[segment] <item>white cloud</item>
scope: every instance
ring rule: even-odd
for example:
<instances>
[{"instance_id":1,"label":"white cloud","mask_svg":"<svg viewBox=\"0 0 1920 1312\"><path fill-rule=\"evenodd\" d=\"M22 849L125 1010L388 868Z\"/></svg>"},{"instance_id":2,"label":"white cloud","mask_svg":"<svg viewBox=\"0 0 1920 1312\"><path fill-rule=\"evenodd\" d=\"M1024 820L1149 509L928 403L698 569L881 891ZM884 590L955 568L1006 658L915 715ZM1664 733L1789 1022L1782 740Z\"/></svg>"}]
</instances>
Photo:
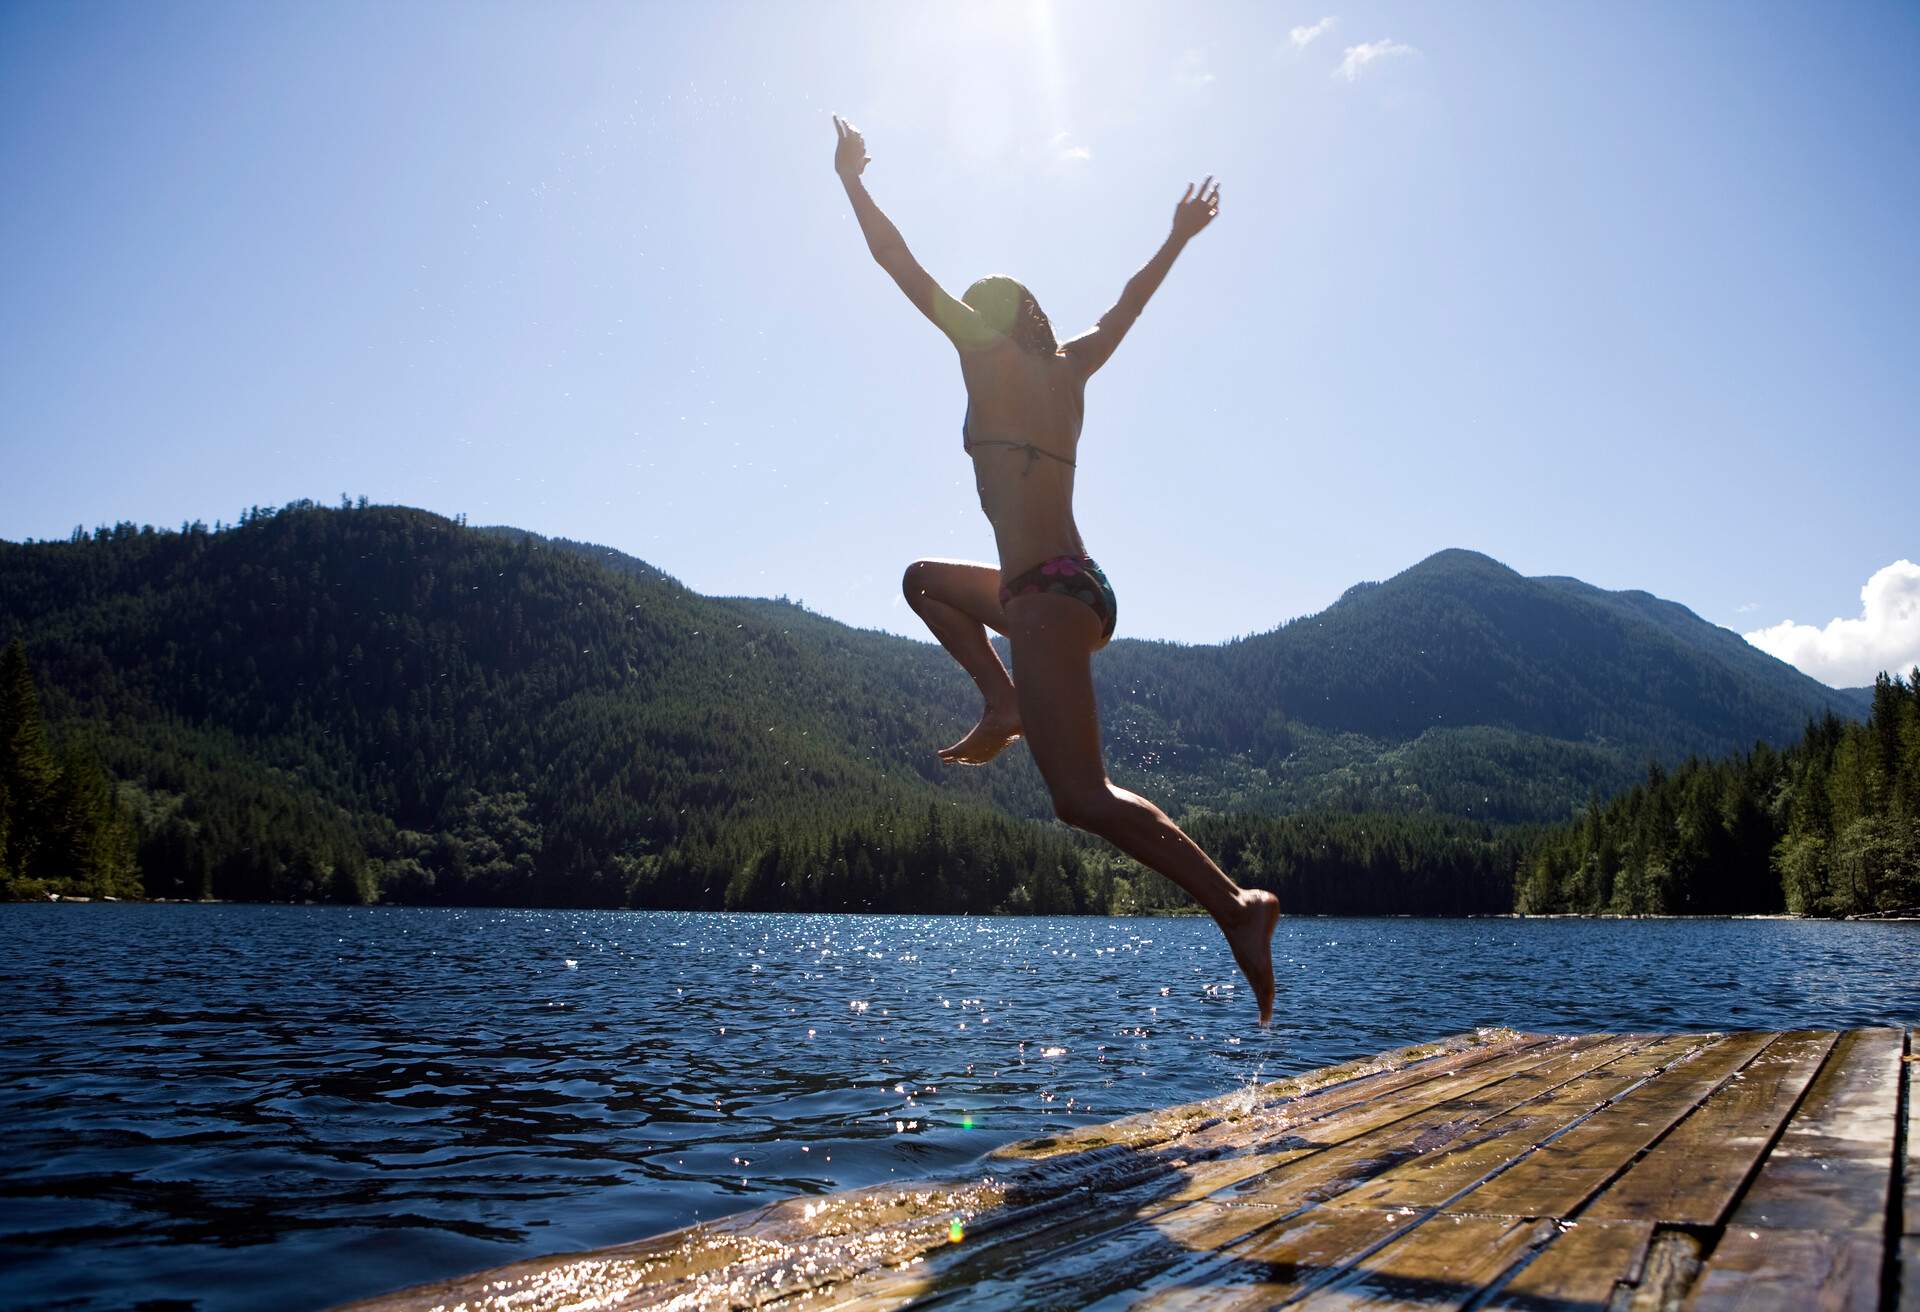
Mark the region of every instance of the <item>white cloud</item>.
<instances>
[{"instance_id":1,"label":"white cloud","mask_svg":"<svg viewBox=\"0 0 1920 1312\"><path fill-rule=\"evenodd\" d=\"M1089 160L1092 155L1090 148L1084 145L1073 142L1071 134L1064 130L1055 134L1049 143L1057 160Z\"/></svg>"},{"instance_id":2,"label":"white cloud","mask_svg":"<svg viewBox=\"0 0 1920 1312\"><path fill-rule=\"evenodd\" d=\"M1290 32L1291 43L1297 49L1303 49L1335 26L1337 19L1333 16L1325 16L1312 25L1294 26Z\"/></svg>"},{"instance_id":3,"label":"white cloud","mask_svg":"<svg viewBox=\"0 0 1920 1312\"><path fill-rule=\"evenodd\" d=\"M1204 52L1198 49L1189 49L1183 53L1175 69L1175 80L1185 86L1202 86L1214 82L1215 76L1210 69Z\"/></svg>"},{"instance_id":4,"label":"white cloud","mask_svg":"<svg viewBox=\"0 0 1920 1312\"><path fill-rule=\"evenodd\" d=\"M1902 558L1876 571L1861 589L1862 612L1859 618L1835 618L1822 628L1789 620L1745 634L1746 641L1832 686L1843 687L1867 685L1881 672L1904 673L1920 663L1920 565Z\"/></svg>"},{"instance_id":5,"label":"white cloud","mask_svg":"<svg viewBox=\"0 0 1920 1312\"><path fill-rule=\"evenodd\" d=\"M1419 54L1418 49L1408 44L1387 39L1346 47L1342 61L1335 71L1335 76L1343 77L1350 82L1356 80L1366 67L1382 59Z\"/></svg>"}]
</instances>

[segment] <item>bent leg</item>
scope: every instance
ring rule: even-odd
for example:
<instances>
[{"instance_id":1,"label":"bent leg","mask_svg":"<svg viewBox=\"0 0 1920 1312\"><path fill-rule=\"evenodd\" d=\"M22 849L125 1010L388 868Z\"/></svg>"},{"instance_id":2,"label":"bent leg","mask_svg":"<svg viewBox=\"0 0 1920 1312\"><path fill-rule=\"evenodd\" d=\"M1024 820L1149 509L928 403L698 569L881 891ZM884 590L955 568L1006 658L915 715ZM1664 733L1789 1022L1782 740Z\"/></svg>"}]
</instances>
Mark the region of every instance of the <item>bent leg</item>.
<instances>
[{"instance_id":1,"label":"bent leg","mask_svg":"<svg viewBox=\"0 0 1920 1312\"><path fill-rule=\"evenodd\" d=\"M1274 989L1270 942L1279 903L1270 891L1241 889L1156 804L1110 782L1104 770L1090 666L1090 652L1101 643L1100 618L1084 603L1057 594L1016 598L1007 605L1024 734L1062 821L1096 834L1181 887L1217 921L1254 992L1263 1024L1270 1018Z\"/></svg>"},{"instance_id":2,"label":"bent leg","mask_svg":"<svg viewBox=\"0 0 1920 1312\"><path fill-rule=\"evenodd\" d=\"M954 764L985 764L1022 733L1012 680L987 636L988 625L1004 633L1005 619L999 604L1000 571L989 566L949 560L918 560L906 568L902 585L907 602L942 645L971 676L983 696L984 710L980 722L964 738L939 752L942 759Z\"/></svg>"}]
</instances>

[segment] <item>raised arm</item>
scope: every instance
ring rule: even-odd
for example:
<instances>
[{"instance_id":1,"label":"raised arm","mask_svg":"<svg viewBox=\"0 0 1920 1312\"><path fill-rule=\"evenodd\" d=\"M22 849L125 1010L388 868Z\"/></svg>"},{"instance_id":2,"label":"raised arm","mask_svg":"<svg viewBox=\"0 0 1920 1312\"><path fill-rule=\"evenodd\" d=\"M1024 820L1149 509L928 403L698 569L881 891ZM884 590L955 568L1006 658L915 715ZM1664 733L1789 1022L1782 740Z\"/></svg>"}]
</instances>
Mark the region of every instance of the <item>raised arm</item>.
<instances>
[{"instance_id":1,"label":"raised arm","mask_svg":"<svg viewBox=\"0 0 1920 1312\"><path fill-rule=\"evenodd\" d=\"M835 169L843 183L873 258L894 280L909 300L961 350L990 344L996 336L971 307L949 295L917 262L898 230L871 198L859 176L868 162L862 135L849 123L835 115L834 121L837 137Z\"/></svg>"},{"instance_id":2,"label":"raised arm","mask_svg":"<svg viewBox=\"0 0 1920 1312\"><path fill-rule=\"evenodd\" d=\"M1196 188L1190 183L1177 205L1170 234L1150 261L1127 282L1118 300L1089 331L1067 342L1062 349L1085 375L1091 375L1108 360L1164 279L1177 256L1191 238L1206 227L1219 210L1220 189L1210 176Z\"/></svg>"}]
</instances>

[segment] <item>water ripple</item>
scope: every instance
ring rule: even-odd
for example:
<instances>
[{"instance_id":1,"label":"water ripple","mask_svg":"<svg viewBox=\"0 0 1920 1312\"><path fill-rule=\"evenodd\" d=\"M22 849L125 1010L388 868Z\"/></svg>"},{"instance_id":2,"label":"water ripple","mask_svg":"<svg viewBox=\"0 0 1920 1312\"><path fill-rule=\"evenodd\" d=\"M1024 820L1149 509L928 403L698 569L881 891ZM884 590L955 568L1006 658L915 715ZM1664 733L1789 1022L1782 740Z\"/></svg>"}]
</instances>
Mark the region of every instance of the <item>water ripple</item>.
<instances>
[{"instance_id":1,"label":"water ripple","mask_svg":"<svg viewBox=\"0 0 1920 1312\"><path fill-rule=\"evenodd\" d=\"M37 1307L310 1307L526 1256L613 1243L760 1202L954 1168L1007 1140L1224 1092L1240 1085L1487 1024L1548 1031L1914 1024L1920 1017L1920 926L1751 921L1283 920L1274 948L1282 989L1273 1029L1260 1032L1222 944L1207 921L700 915L463 910L146 906L0 907L0 1118L0 1237L10 1270L2 1298Z\"/></svg>"}]
</instances>

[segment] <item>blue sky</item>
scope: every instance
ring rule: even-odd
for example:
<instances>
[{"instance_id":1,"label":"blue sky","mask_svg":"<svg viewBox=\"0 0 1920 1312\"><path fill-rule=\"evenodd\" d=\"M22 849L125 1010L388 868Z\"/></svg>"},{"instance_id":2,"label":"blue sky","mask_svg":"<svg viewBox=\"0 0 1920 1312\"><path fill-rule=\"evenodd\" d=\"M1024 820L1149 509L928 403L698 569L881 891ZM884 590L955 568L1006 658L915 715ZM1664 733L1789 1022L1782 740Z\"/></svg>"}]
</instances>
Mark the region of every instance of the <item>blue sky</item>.
<instances>
[{"instance_id":1,"label":"blue sky","mask_svg":"<svg viewBox=\"0 0 1920 1312\"><path fill-rule=\"evenodd\" d=\"M1160 242L1184 183L1216 173L1224 203L1089 393L1077 502L1084 535L1120 591L1122 635L1208 641L1265 629L1450 545L1480 549L1522 570L1658 592L1738 630L1859 615L1869 577L1920 554L1912 477L1920 361L1920 6L1283 4L10 5L0 9L0 231L9 269L0 302L0 537L61 537L77 523L234 519L243 506L346 493L613 544L711 593L785 594L845 621L924 636L897 596L900 569L919 554L992 559L958 437L964 396L951 350L869 261L830 165L835 110L867 132L870 188L932 273L954 291L988 271L1021 276L1066 333L1089 325Z\"/></svg>"}]
</instances>

